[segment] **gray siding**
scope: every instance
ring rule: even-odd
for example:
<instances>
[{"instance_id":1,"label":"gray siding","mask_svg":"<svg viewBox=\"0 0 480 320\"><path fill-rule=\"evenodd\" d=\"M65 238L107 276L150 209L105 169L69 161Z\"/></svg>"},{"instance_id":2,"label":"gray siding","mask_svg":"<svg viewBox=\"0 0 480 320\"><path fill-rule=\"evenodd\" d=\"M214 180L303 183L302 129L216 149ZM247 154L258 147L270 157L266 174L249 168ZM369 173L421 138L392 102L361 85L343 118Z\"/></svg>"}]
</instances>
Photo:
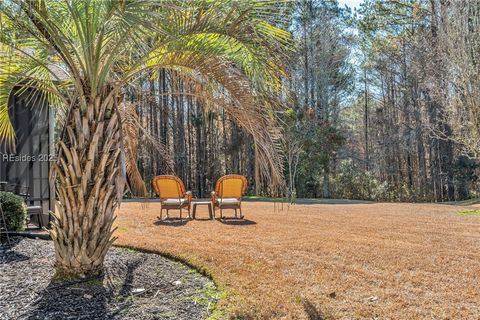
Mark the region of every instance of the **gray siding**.
<instances>
[{"instance_id":1,"label":"gray siding","mask_svg":"<svg viewBox=\"0 0 480 320\"><path fill-rule=\"evenodd\" d=\"M15 95L11 97L9 111L16 135L16 141L15 150L7 149L2 145L2 154L0 157L0 181L5 181L11 184L20 184L28 187L28 205L39 205L43 206L45 215L47 214L51 204L50 197L50 188L48 179L50 164L49 160L50 151L49 145L51 141L50 136L52 131L49 127L49 109L46 101L38 95L33 95L26 92L19 95ZM22 157L19 159L6 159L6 157L17 156Z\"/></svg>"}]
</instances>

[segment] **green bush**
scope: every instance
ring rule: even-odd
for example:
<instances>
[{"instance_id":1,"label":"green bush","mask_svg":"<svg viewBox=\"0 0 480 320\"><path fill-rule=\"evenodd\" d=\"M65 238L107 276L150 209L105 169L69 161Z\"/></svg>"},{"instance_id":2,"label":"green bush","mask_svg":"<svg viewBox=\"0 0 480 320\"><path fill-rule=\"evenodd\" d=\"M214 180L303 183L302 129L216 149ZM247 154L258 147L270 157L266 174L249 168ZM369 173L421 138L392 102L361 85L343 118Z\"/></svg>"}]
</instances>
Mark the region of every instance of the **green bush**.
<instances>
[{"instance_id":1,"label":"green bush","mask_svg":"<svg viewBox=\"0 0 480 320\"><path fill-rule=\"evenodd\" d=\"M16 195L10 192L0 192L0 202L5 216L5 220L6 224L8 230L15 231L22 230L24 227L27 213L26 206L22 197Z\"/></svg>"},{"instance_id":2,"label":"green bush","mask_svg":"<svg viewBox=\"0 0 480 320\"><path fill-rule=\"evenodd\" d=\"M331 181L334 188L335 197L345 199L370 200L382 201L383 200L389 200L391 196L389 193L389 187L387 183L378 181L372 172L367 172L355 166L352 160L342 160L337 169L337 177Z\"/></svg>"}]
</instances>

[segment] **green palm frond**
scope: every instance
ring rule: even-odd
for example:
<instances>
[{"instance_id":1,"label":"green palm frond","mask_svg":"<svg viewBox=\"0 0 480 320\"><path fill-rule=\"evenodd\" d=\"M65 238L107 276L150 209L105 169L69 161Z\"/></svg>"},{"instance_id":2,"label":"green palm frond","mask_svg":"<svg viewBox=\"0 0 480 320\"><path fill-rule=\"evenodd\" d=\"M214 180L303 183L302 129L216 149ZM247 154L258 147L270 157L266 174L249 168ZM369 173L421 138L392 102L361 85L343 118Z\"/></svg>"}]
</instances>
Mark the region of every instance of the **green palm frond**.
<instances>
[{"instance_id":1,"label":"green palm frond","mask_svg":"<svg viewBox=\"0 0 480 320\"><path fill-rule=\"evenodd\" d=\"M41 54L27 55L21 52L13 50L4 44L0 44L0 139L6 140L8 144L12 145L14 141L15 135L9 116L9 100L14 91L16 95L27 94L27 101L46 100L52 106L61 108L65 106L65 97L58 91L58 87L54 83L54 79L47 66L38 62L42 59Z\"/></svg>"}]
</instances>

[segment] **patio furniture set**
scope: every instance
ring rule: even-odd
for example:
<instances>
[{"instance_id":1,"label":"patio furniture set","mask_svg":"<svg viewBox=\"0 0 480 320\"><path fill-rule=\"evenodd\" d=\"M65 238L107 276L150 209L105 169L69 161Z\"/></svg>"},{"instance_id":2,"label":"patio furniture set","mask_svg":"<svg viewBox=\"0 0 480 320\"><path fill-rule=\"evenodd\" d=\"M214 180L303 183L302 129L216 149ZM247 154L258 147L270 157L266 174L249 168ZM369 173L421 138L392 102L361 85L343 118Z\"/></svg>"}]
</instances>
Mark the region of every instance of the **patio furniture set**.
<instances>
[{"instance_id":1,"label":"patio furniture set","mask_svg":"<svg viewBox=\"0 0 480 320\"><path fill-rule=\"evenodd\" d=\"M223 219L223 209L234 209L236 219L238 209L240 213L239 219L243 219L241 204L241 199L246 190L247 181L245 177L241 175L225 175L218 180L215 186L215 190L212 191L210 199L193 199L192 192L187 191L182 181L178 177L171 175L161 175L155 177L152 182L154 190L160 199L161 206L159 219L163 219L163 210L166 210L166 218L169 218L169 210L180 210L180 219L182 219L182 210L187 209L189 218L196 219L197 206L208 206L209 214L210 219L215 219L215 209L219 209L220 213L220 218Z\"/></svg>"},{"instance_id":2,"label":"patio furniture set","mask_svg":"<svg viewBox=\"0 0 480 320\"><path fill-rule=\"evenodd\" d=\"M152 182L155 191L160 199L161 206L159 219L163 219L162 215L164 210L166 210L166 218L169 218L169 210L180 210L180 219L182 219L182 210L187 208L188 218L195 219L198 206L207 206L210 219L215 219L215 209L220 210L220 218L223 219L223 209L233 209L235 212L235 218L243 219L241 204L243 196L246 190L247 181L245 177L241 175L226 175L220 178L216 183L214 192L212 190L210 199L193 199L192 192L187 191L182 181L178 177L171 175L161 175L155 177ZM27 219L26 224L35 223L40 230L47 226L42 223L43 208L40 206L27 206ZM5 191L12 192L23 197L26 203L32 200L29 196L28 187L16 184L9 184L5 182L0 182L0 191ZM6 232L6 228L5 219L0 206L0 233ZM237 215L237 209L241 215Z\"/></svg>"}]
</instances>

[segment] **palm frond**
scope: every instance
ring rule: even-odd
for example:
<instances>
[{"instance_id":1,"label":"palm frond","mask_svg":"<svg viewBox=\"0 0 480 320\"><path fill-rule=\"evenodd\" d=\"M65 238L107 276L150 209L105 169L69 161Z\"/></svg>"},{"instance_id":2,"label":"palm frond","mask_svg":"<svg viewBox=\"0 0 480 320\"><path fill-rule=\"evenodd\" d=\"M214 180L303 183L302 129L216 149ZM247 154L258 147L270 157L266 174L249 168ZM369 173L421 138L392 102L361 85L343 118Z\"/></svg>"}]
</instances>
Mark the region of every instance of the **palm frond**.
<instances>
[{"instance_id":1,"label":"palm frond","mask_svg":"<svg viewBox=\"0 0 480 320\"><path fill-rule=\"evenodd\" d=\"M282 103L270 95L263 95L252 88L252 84L248 77L232 64L212 57L206 58L198 55L184 54L162 56L163 61L155 60L153 65L180 71L205 84L203 88L214 88L210 90L204 90L201 95L204 100L227 111L239 125L252 135L256 144L262 175L270 184L283 186L283 164L281 153L279 128L276 110Z\"/></svg>"},{"instance_id":2,"label":"palm frond","mask_svg":"<svg viewBox=\"0 0 480 320\"><path fill-rule=\"evenodd\" d=\"M282 97L286 90L282 81L287 75L285 61L293 47L290 33L282 29L291 6L289 1L246 0L242 1L228 0L204 1L190 0L149 0L129 1L107 0L29 1L14 0L0 4L0 11L5 17L2 27L8 29L9 33L1 32L0 41L4 58L15 59L14 68L1 60L0 91L0 137L12 139L13 131L8 120L8 98L14 87L22 81L22 85L35 87L46 95L51 103L64 106L66 112L73 101L80 105L82 112L88 112L88 102L109 91L104 106L114 106L113 99L147 69L157 70L161 68L173 69L212 88L204 93L204 98L217 107L222 107L246 130L255 138L262 172L276 183L282 182L282 163L277 145L279 137L276 111L282 104ZM54 66L66 72L68 80L55 78ZM134 122L128 122L128 133L133 135ZM130 174L136 175L134 167L129 167ZM136 154L132 148L130 162ZM33 55L21 51L33 51ZM12 55L11 50L19 51Z\"/></svg>"},{"instance_id":3,"label":"palm frond","mask_svg":"<svg viewBox=\"0 0 480 320\"><path fill-rule=\"evenodd\" d=\"M130 103L122 103L119 107L119 112L121 116L122 129L124 141L126 166L126 170L129 188L134 196L146 197L147 191L141 174L137 167L138 151L139 130L138 119L138 115L134 104Z\"/></svg>"}]
</instances>

